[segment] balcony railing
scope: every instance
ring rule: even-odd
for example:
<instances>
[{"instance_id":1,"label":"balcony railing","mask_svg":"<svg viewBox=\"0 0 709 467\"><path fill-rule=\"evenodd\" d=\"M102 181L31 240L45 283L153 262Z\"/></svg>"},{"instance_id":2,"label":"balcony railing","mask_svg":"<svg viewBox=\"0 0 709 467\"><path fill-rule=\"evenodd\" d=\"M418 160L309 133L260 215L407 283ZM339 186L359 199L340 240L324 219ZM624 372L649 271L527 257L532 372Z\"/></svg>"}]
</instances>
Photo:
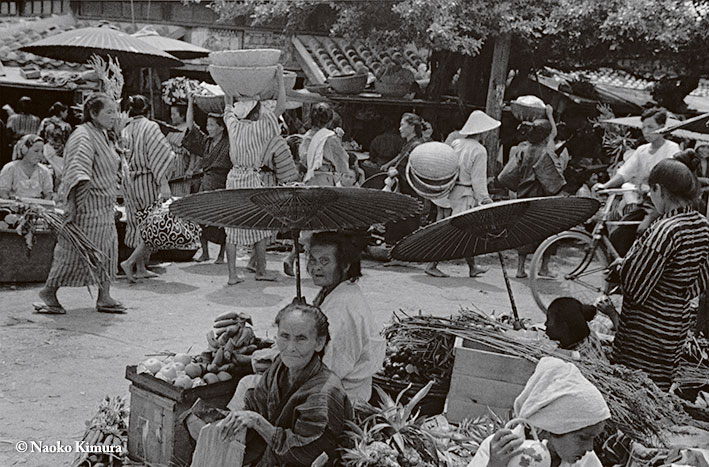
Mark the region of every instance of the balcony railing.
<instances>
[{"instance_id":1,"label":"balcony railing","mask_svg":"<svg viewBox=\"0 0 709 467\"><path fill-rule=\"evenodd\" d=\"M69 0L0 0L0 16L30 16L34 17L38 16L43 17L54 15L66 14L70 12L69 4Z\"/></svg>"}]
</instances>

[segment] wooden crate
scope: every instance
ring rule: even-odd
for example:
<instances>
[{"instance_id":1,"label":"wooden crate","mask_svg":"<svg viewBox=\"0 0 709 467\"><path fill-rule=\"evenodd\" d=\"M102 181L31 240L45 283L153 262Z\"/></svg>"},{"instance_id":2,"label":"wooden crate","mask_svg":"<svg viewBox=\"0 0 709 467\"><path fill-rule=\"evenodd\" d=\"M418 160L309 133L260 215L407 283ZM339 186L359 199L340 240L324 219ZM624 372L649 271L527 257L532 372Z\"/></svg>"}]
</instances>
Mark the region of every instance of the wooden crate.
<instances>
[{"instance_id":1,"label":"wooden crate","mask_svg":"<svg viewBox=\"0 0 709 467\"><path fill-rule=\"evenodd\" d=\"M179 467L190 466L194 445L180 417L200 398L212 405L221 408L226 408L235 391L239 378L228 381L190 389L182 389L148 374L137 374L135 366L127 366L125 378L132 382L130 389L131 396L130 405L128 447L129 457L134 460L149 464Z\"/></svg>"},{"instance_id":2,"label":"wooden crate","mask_svg":"<svg viewBox=\"0 0 709 467\"><path fill-rule=\"evenodd\" d=\"M14 230L0 229L0 268L0 283L31 282L44 282L51 268L55 243L55 235L49 231L39 231L35 233L35 242L32 248L28 253L24 237L17 234Z\"/></svg>"},{"instance_id":3,"label":"wooden crate","mask_svg":"<svg viewBox=\"0 0 709 467\"><path fill-rule=\"evenodd\" d=\"M536 365L526 359L502 353L496 349L473 342L457 338L455 344L455 360L446 405L447 418L452 422L459 422L465 419L487 414L489 409L500 415L507 416L512 408L514 400L521 392L529 378L535 370Z\"/></svg>"}]
</instances>

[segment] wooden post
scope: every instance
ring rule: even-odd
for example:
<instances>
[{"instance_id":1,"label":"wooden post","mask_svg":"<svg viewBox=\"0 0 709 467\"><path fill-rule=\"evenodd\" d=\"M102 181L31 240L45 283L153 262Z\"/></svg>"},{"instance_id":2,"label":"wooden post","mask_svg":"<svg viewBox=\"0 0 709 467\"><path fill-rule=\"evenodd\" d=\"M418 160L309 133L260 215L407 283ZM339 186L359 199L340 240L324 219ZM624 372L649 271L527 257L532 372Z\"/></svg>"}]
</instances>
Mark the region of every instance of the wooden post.
<instances>
[{"instance_id":1,"label":"wooden post","mask_svg":"<svg viewBox=\"0 0 709 467\"><path fill-rule=\"evenodd\" d=\"M493 56L486 103L486 113L497 120L501 120L502 114L502 109L507 76L511 44L511 34L508 33L495 38ZM488 155L488 165L487 163L488 176L495 176L497 173L497 160L499 149L499 129L489 132L485 135L484 142Z\"/></svg>"}]
</instances>

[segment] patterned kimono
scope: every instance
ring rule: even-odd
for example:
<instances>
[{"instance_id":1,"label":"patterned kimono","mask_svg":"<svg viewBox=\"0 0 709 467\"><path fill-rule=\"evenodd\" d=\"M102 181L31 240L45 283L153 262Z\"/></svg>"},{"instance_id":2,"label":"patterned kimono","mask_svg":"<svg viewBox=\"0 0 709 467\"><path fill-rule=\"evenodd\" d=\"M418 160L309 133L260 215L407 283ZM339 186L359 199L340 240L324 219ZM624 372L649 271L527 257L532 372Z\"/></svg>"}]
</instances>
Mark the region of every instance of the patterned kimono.
<instances>
[{"instance_id":1,"label":"patterned kimono","mask_svg":"<svg viewBox=\"0 0 709 467\"><path fill-rule=\"evenodd\" d=\"M245 400L245 409L259 413L277 429L269 445L253 429L247 432L244 466L258 467L295 466L309 467L323 452L327 453L331 463L337 456L337 449L345 428L345 420L352 420L352 408L339 379L321 361L318 357L314 356L310 363L303 369L300 377L291 385L288 378L288 369L278 357L256 387L247 392Z\"/></svg>"},{"instance_id":2,"label":"patterned kimono","mask_svg":"<svg viewBox=\"0 0 709 467\"><path fill-rule=\"evenodd\" d=\"M690 208L682 208L665 214L652 224L634 244L624 259L620 274L623 294L623 306L618 330L614 340L613 362L645 371L661 389L668 390L681 357L683 346L690 330L693 319L690 300L700 295L706 288L709 281L709 221L703 216Z\"/></svg>"},{"instance_id":3,"label":"patterned kimono","mask_svg":"<svg viewBox=\"0 0 709 467\"><path fill-rule=\"evenodd\" d=\"M259 121L241 120L236 116L233 106L226 106L224 119L228 131L230 150L230 155L233 166L227 177L227 189L248 188L258 188L264 186L260 175L264 151L270 140L280 134L278 119L274 113L261 106ZM271 231L226 228L227 243L239 245L251 245L272 235Z\"/></svg>"},{"instance_id":4,"label":"patterned kimono","mask_svg":"<svg viewBox=\"0 0 709 467\"><path fill-rule=\"evenodd\" d=\"M104 265L107 277L113 282L117 268L118 248L114 212L117 193L118 175L120 160L112 143L105 132L88 122L77 127L68 140L65 147L66 158L64 175L59 194L65 202L71 190L75 188L76 210L73 223L86 234L95 247L105 255L106 259ZM84 262L71 244L65 239L59 236L54 252L53 263L46 283L47 287L59 287L63 286L76 287L94 284L94 279Z\"/></svg>"},{"instance_id":5,"label":"patterned kimono","mask_svg":"<svg viewBox=\"0 0 709 467\"><path fill-rule=\"evenodd\" d=\"M127 246L135 248L140 242L140 232L139 225L145 219L148 210L158 198L161 180L168 177L175 157L170 145L162 133L158 124L142 116L132 118L123 130L122 135L130 150L125 162L126 163L123 186L127 216L127 227L124 241Z\"/></svg>"},{"instance_id":6,"label":"patterned kimono","mask_svg":"<svg viewBox=\"0 0 709 467\"><path fill-rule=\"evenodd\" d=\"M63 157L65 144L72 131L71 125L60 118L56 116L53 116L42 120L39 129L39 136L43 138L55 151L57 157Z\"/></svg>"}]
</instances>

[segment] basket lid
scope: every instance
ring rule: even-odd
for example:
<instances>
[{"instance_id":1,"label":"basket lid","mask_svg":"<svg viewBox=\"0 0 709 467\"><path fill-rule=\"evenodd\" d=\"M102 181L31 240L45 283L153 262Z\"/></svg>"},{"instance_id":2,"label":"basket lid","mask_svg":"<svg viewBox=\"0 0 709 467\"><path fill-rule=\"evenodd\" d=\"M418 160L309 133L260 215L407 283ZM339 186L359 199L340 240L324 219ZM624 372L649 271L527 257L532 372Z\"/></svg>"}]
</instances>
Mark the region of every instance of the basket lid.
<instances>
[{"instance_id":1,"label":"basket lid","mask_svg":"<svg viewBox=\"0 0 709 467\"><path fill-rule=\"evenodd\" d=\"M409 157L409 164L418 176L431 180L448 180L452 175L457 173L459 164L459 157L451 146L444 143L436 142L428 142L419 145L413 149Z\"/></svg>"}]
</instances>

